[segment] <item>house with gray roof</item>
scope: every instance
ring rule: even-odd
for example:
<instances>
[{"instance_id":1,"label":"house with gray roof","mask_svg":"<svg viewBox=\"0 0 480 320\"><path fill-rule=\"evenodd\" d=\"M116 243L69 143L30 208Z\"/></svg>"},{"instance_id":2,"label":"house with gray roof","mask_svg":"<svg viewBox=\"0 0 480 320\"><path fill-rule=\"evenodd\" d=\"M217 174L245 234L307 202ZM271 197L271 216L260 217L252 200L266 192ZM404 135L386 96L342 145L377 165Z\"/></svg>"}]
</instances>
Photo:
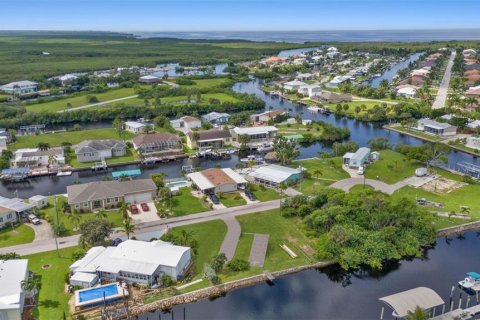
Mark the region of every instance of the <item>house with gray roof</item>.
<instances>
[{"instance_id":1,"label":"house with gray roof","mask_svg":"<svg viewBox=\"0 0 480 320\"><path fill-rule=\"evenodd\" d=\"M343 157L343 163L348 166L352 168L358 168L362 167L368 162L369 162L371 154L371 148L361 147L354 153L346 153Z\"/></svg>"},{"instance_id":2,"label":"house with gray roof","mask_svg":"<svg viewBox=\"0 0 480 320\"><path fill-rule=\"evenodd\" d=\"M204 123L205 122L213 124L223 124L227 123L230 117L231 116L227 113L212 112L202 116L201 119Z\"/></svg>"},{"instance_id":3,"label":"house with gray roof","mask_svg":"<svg viewBox=\"0 0 480 320\"><path fill-rule=\"evenodd\" d=\"M86 140L72 147L73 148L77 157L78 162L87 162L100 161L114 157L123 156L126 154L126 145L123 141L110 139L104 140Z\"/></svg>"},{"instance_id":4,"label":"house with gray roof","mask_svg":"<svg viewBox=\"0 0 480 320\"><path fill-rule=\"evenodd\" d=\"M86 212L111 208L114 208L119 202L134 203L148 202L153 200L156 196L157 188L154 182L150 179L136 179L138 180L118 181L98 181L89 183L72 185L67 187L68 203L73 208L81 212Z\"/></svg>"},{"instance_id":5,"label":"house with gray roof","mask_svg":"<svg viewBox=\"0 0 480 320\"><path fill-rule=\"evenodd\" d=\"M176 135L166 132L160 132L162 133L146 134L136 136L133 140L133 145L135 149L140 151L144 155L161 155L165 156L176 155L183 152L183 147L180 140Z\"/></svg>"},{"instance_id":6,"label":"house with gray roof","mask_svg":"<svg viewBox=\"0 0 480 320\"><path fill-rule=\"evenodd\" d=\"M440 136L454 136L456 133L457 127L451 125L447 123L438 122L430 119L424 118L426 119L422 119L418 120L416 129L425 133Z\"/></svg>"},{"instance_id":7,"label":"house with gray roof","mask_svg":"<svg viewBox=\"0 0 480 320\"><path fill-rule=\"evenodd\" d=\"M0 91L1 91L8 94L15 94L20 95L33 93L38 91L38 83L32 81L26 80L22 80L24 81L19 81L13 82L0 86Z\"/></svg>"},{"instance_id":8,"label":"house with gray roof","mask_svg":"<svg viewBox=\"0 0 480 320\"><path fill-rule=\"evenodd\" d=\"M194 149L204 150L209 149L220 149L231 143L231 134L229 130L211 129L211 130L192 132L188 132L186 136L187 136L186 141L189 148Z\"/></svg>"}]
</instances>

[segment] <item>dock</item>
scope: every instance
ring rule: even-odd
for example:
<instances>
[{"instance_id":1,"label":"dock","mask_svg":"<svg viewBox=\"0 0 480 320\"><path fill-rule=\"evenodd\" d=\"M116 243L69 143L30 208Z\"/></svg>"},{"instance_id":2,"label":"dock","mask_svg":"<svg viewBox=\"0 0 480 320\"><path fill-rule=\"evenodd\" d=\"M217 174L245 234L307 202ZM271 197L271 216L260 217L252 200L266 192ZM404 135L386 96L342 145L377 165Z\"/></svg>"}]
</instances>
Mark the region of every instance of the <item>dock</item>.
<instances>
[{"instance_id":1,"label":"dock","mask_svg":"<svg viewBox=\"0 0 480 320\"><path fill-rule=\"evenodd\" d=\"M264 275L267 279L269 281L273 281L275 278L269 271L265 270Z\"/></svg>"}]
</instances>

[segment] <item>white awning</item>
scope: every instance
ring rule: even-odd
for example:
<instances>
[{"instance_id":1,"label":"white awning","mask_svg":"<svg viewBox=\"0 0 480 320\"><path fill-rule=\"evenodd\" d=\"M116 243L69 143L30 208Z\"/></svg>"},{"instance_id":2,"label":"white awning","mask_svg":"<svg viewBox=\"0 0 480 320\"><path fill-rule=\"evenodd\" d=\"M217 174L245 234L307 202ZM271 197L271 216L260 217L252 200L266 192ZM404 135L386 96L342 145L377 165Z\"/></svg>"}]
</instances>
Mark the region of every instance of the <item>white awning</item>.
<instances>
[{"instance_id":1,"label":"white awning","mask_svg":"<svg viewBox=\"0 0 480 320\"><path fill-rule=\"evenodd\" d=\"M210 189L216 187L200 172L195 172L187 175L187 177L191 179L194 184L201 190L205 190Z\"/></svg>"}]
</instances>

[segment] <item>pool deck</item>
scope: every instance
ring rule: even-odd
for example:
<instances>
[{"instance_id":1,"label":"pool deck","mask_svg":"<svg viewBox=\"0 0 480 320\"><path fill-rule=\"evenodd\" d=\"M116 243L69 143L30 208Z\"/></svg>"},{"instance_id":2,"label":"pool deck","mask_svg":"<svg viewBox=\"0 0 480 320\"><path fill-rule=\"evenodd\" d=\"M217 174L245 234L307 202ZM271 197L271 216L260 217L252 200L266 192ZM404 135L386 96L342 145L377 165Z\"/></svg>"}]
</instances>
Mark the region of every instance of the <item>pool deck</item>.
<instances>
[{"instance_id":1,"label":"pool deck","mask_svg":"<svg viewBox=\"0 0 480 320\"><path fill-rule=\"evenodd\" d=\"M129 291L118 283L109 284L75 291L75 308L79 308L79 309L96 305L103 302L104 297L101 297L84 301L80 301L80 293L86 292L115 285L117 293L105 297L105 301L107 303L118 300L125 296L125 297L129 295Z\"/></svg>"}]
</instances>

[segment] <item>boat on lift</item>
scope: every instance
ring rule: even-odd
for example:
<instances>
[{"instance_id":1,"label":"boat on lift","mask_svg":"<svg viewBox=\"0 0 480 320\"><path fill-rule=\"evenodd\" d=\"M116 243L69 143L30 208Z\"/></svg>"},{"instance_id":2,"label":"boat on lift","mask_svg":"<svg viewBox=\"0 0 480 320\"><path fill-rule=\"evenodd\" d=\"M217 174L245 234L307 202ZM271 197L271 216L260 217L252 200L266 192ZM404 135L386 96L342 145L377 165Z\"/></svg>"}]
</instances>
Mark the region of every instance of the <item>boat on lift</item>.
<instances>
[{"instance_id":1,"label":"boat on lift","mask_svg":"<svg viewBox=\"0 0 480 320\"><path fill-rule=\"evenodd\" d=\"M467 276L464 280L459 281L459 284L462 288L467 289L471 289L476 286L480 285L480 274L476 272L469 272L468 271Z\"/></svg>"}]
</instances>

